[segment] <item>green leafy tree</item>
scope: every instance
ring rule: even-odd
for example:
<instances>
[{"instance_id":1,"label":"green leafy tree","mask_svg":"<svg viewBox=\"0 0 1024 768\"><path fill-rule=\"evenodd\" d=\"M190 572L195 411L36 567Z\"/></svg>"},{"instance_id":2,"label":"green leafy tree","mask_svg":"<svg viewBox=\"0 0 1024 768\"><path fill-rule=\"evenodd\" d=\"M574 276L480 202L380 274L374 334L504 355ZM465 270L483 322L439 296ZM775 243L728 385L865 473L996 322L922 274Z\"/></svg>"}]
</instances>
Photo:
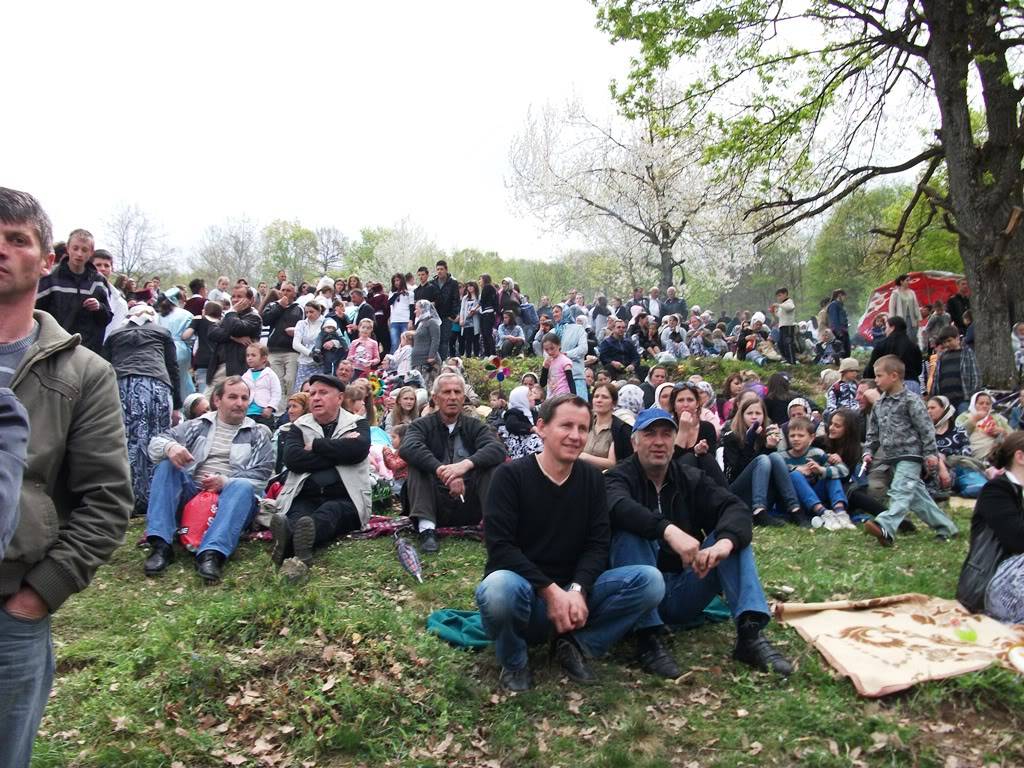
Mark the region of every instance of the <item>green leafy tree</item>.
<instances>
[{"instance_id":1,"label":"green leafy tree","mask_svg":"<svg viewBox=\"0 0 1024 768\"><path fill-rule=\"evenodd\" d=\"M297 221L275 220L263 229L261 239L262 275L271 275L282 269L286 271L290 279L297 283L315 276L319 251L317 236L312 230L304 227Z\"/></svg>"},{"instance_id":2,"label":"green leafy tree","mask_svg":"<svg viewBox=\"0 0 1024 768\"><path fill-rule=\"evenodd\" d=\"M1020 1L912 0L883 4L855 0L596 0L599 24L613 39L640 43L627 83L614 89L629 114L642 114L666 68L682 60L695 72L680 100L690 115L717 131L717 139L706 148L706 159L750 193L749 211L761 214L758 237L768 237L830 209L873 181L917 171L919 182L892 236L894 246L903 239L920 198L936 208L938 221L958 235L958 247L974 297L977 349L985 380L992 385L1009 384L1013 375L1012 355L1006 336L1024 290L1024 239L1019 224L1024 215L1024 131L1020 64L1024 15ZM948 177L948 191L935 190L930 180L943 163ZM926 133L906 130L910 118L933 129Z\"/></svg>"}]
</instances>

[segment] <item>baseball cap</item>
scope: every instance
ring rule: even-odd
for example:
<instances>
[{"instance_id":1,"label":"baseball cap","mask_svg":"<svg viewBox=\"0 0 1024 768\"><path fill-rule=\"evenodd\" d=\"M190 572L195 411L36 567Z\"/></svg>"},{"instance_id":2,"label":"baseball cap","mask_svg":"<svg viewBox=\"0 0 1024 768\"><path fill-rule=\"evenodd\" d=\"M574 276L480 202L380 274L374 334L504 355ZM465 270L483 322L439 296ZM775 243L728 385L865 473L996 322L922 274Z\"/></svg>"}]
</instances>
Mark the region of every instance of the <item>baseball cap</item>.
<instances>
[{"instance_id":1,"label":"baseball cap","mask_svg":"<svg viewBox=\"0 0 1024 768\"><path fill-rule=\"evenodd\" d=\"M641 411L637 416L632 432L642 431L655 424L660 422L664 422L673 427L676 427L675 421L667 411L658 407L651 407Z\"/></svg>"}]
</instances>

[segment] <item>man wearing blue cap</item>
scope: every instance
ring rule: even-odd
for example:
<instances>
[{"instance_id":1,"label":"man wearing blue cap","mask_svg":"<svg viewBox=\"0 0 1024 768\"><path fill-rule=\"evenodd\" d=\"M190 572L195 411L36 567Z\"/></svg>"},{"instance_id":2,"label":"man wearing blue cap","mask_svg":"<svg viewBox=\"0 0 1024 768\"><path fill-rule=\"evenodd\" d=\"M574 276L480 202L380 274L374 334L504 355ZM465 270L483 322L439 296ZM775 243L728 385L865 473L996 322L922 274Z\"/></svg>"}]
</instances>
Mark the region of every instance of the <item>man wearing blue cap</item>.
<instances>
[{"instance_id":1,"label":"man wearing blue cap","mask_svg":"<svg viewBox=\"0 0 1024 768\"><path fill-rule=\"evenodd\" d=\"M648 565L661 569L667 589L660 605L636 625L640 660L646 671L672 678L680 674L676 663L659 639L664 624L684 624L698 617L715 596L724 593L735 620L738 634L733 657L756 668L789 676L793 667L761 633L771 618L750 545L752 537L752 513L739 498L710 479L703 471L672 460L676 424L668 412L656 407L640 411L633 429L634 455L605 474L612 532L611 566Z\"/></svg>"}]
</instances>

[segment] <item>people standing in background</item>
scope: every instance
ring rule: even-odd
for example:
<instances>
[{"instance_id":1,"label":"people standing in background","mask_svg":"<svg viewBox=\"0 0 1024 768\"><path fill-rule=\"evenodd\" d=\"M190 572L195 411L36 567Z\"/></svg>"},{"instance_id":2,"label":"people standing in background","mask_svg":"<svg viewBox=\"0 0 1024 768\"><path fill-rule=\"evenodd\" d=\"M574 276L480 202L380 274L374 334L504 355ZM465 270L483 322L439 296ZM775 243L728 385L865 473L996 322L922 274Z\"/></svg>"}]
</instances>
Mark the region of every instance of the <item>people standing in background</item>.
<instances>
[{"instance_id":1,"label":"people standing in background","mask_svg":"<svg viewBox=\"0 0 1024 768\"><path fill-rule=\"evenodd\" d=\"M957 292L952 295L946 302L946 308L952 320L953 324L957 326L961 334L967 333L967 325L964 321L964 313L970 309L970 292L967 280L964 278L957 279Z\"/></svg>"},{"instance_id":2,"label":"people standing in background","mask_svg":"<svg viewBox=\"0 0 1024 768\"><path fill-rule=\"evenodd\" d=\"M109 305L112 313L112 317L106 328L104 336L104 341L113 330L122 326L127 318L128 304L124 296L112 285L113 273L113 257L108 251L101 249L96 249L92 258L92 264L103 278L107 281L106 288Z\"/></svg>"},{"instance_id":3,"label":"people standing in background","mask_svg":"<svg viewBox=\"0 0 1024 768\"><path fill-rule=\"evenodd\" d=\"M461 327L460 356L478 357L480 353L479 335L480 331L480 310L479 289L475 281L467 281L464 286L464 294L461 300L459 316L459 322Z\"/></svg>"},{"instance_id":4,"label":"people standing in background","mask_svg":"<svg viewBox=\"0 0 1024 768\"><path fill-rule=\"evenodd\" d=\"M776 303L771 306L772 313L776 315L778 323L780 352L784 361L790 364L796 364L795 340L796 312L795 304L789 293L788 288L782 287L775 292Z\"/></svg>"},{"instance_id":5,"label":"people standing in background","mask_svg":"<svg viewBox=\"0 0 1024 768\"><path fill-rule=\"evenodd\" d=\"M495 342L494 333L499 305L497 291L493 285L491 276L483 273L480 277L480 336L483 355L489 357L495 355Z\"/></svg>"},{"instance_id":6,"label":"people standing in background","mask_svg":"<svg viewBox=\"0 0 1024 768\"><path fill-rule=\"evenodd\" d=\"M296 290L292 283L285 281L280 284L278 300L266 304L263 313L263 321L270 329L267 345L269 352L269 365L280 381L282 392L281 402L275 407L282 411L286 408L286 397L293 391L298 367L298 355L293 346L295 328L304 315L303 308L295 302Z\"/></svg>"},{"instance_id":7,"label":"people standing in background","mask_svg":"<svg viewBox=\"0 0 1024 768\"><path fill-rule=\"evenodd\" d=\"M842 346L843 351L842 356L848 358L851 354L851 344L847 312L844 305L847 294L844 290L838 289L833 292L831 301L827 307L828 326L832 332L834 337Z\"/></svg>"},{"instance_id":8,"label":"people standing in background","mask_svg":"<svg viewBox=\"0 0 1024 768\"><path fill-rule=\"evenodd\" d=\"M412 305L415 301L413 292L407 285L404 277L399 272L391 276L391 288L388 301L390 307L389 326L390 339L391 343L390 352L395 353L399 349L402 333L412 328Z\"/></svg>"},{"instance_id":9,"label":"people standing in background","mask_svg":"<svg viewBox=\"0 0 1024 768\"><path fill-rule=\"evenodd\" d=\"M890 296L888 310L888 317L898 316L903 318L905 322L908 336L916 345L920 342L919 333L921 314L916 294L910 286L910 278L908 274L901 274L895 280L895 287Z\"/></svg>"}]
</instances>

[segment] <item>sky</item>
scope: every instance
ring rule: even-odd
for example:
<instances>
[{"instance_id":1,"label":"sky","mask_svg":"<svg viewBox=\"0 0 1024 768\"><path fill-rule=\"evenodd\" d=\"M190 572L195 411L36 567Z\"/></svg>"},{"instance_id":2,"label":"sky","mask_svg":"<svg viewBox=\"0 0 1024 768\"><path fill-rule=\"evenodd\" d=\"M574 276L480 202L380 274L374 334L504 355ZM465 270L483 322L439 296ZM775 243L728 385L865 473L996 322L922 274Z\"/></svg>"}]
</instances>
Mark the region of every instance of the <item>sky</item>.
<instances>
[{"instance_id":1,"label":"sky","mask_svg":"<svg viewBox=\"0 0 1024 768\"><path fill-rule=\"evenodd\" d=\"M104 224L120 205L137 204L166 233L167 242L186 257L207 227L244 214L262 224L276 218L297 219L307 226L334 225L353 238L366 226L389 226L405 218L419 226L444 250L467 247L498 251L503 257L548 258L565 251L570 238L545 233L535 220L512 211L506 184L510 139L523 128L528 108L577 98L593 115L610 114L609 81L626 73L628 52L594 29L595 10L587 0L522 0L512 3L454 0L438 2L185 2L172 3L68 2L10 4L4 11L4 55L21 87L5 97L6 118L0 131L7 149L0 164L0 184L32 192L50 213L58 238L77 226L93 230L102 248Z\"/></svg>"}]
</instances>

